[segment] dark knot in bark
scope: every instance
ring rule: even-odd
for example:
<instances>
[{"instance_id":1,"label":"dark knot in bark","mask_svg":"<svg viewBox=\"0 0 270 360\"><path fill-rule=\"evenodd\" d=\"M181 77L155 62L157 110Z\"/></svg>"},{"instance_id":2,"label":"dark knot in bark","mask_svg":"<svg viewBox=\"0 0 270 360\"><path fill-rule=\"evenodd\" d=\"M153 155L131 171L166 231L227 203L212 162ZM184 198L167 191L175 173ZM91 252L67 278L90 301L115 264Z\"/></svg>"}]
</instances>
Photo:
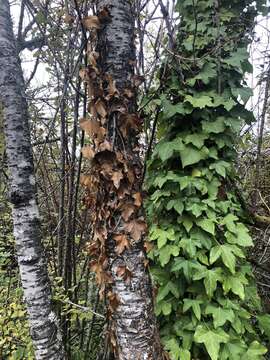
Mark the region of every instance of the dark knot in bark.
<instances>
[{"instance_id":1,"label":"dark knot in bark","mask_svg":"<svg viewBox=\"0 0 270 360\"><path fill-rule=\"evenodd\" d=\"M29 197L26 192L24 192L18 189L14 190L11 190L9 194L9 200L13 205L18 207L19 206L24 205L28 202L29 198Z\"/></svg>"}]
</instances>

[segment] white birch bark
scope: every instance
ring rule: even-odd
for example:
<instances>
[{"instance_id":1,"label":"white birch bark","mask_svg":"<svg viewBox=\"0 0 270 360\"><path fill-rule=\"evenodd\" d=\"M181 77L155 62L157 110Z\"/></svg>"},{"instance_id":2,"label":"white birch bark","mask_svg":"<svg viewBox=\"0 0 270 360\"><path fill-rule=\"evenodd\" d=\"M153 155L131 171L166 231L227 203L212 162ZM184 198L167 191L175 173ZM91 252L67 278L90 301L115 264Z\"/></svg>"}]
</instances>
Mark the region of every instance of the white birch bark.
<instances>
[{"instance_id":1,"label":"white birch bark","mask_svg":"<svg viewBox=\"0 0 270 360\"><path fill-rule=\"evenodd\" d=\"M10 180L10 200L13 206L13 222L18 261L24 294L24 299L27 307L31 336L35 349L35 358L53 360L65 359L61 336L56 317L52 309L51 298L51 293L48 276L45 256L41 241L40 220L36 199L36 190L33 161L29 130L26 98L24 92L24 83L21 66L17 54L10 13L10 8L8 0L0 0L0 98L4 111L4 130Z\"/></svg>"},{"instance_id":2,"label":"white birch bark","mask_svg":"<svg viewBox=\"0 0 270 360\"><path fill-rule=\"evenodd\" d=\"M157 325L154 313L153 298L151 281L148 270L145 266L146 257L143 247L145 238L143 237L120 256L116 253L114 240L107 238L107 249L113 280L112 291L116 294L120 301L119 305L112 315L112 323L117 349L115 356L117 360L163 360L163 353L161 348ZM135 47L134 43L135 35L135 17L132 12L131 1L125 0L98 0L98 9L102 10L105 6L110 14L111 19L102 28L99 32L98 51L100 55L100 64L104 73L109 73L116 82L118 89L121 93L132 84L134 73ZM136 164L141 171L141 177L143 173L140 160L136 158L134 149L137 145L137 141L129 136L125 139L115 139L115 147L122 148L122 141L126 142L125 149L130 152L130 167ZM132 274L129 284L117 275L118 266L127 266ZM130 99L129 108L136 112L135 99ZM141 191L140 185L140 178L134 187L134 191Z\"/></svg>"}]
</instances>

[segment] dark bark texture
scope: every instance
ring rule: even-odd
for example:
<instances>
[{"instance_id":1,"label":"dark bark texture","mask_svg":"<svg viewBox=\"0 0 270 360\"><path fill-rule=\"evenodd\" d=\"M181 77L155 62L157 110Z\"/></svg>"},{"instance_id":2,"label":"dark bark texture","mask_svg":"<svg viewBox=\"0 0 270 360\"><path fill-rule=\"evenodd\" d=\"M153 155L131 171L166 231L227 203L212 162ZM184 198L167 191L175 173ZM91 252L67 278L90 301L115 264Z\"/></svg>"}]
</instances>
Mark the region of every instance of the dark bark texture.
<instances>
[{"instance_id":1,"label":"dark bark texture","mask_svg":"<svg viewBox=\"0 0 270 360\"><path fill-rule=\"evenodd\" d=\"M48 276L45 256L41 241L40 218L36 200L36 187L28 121L27 104L24 92L24 82L20 62L17 55L16 44L14 37L8 0L0 0L0 98L4 111L4 129L9 173L11 181L10 188L10 200L13 206L13 220L18 260L25 301L27 308L31 334L35 349L35 359L41 359L56 360L65 358L61 338L56 317L53 311L51 301L51 293Z\"/></svg>"},{"instance_id":2,"label":"dark bark texture","mask_svg":"<svg viewBox=\"0 0 270 360\"><path fill-rule=\"evenodd\" d=\"M162 359L162 352L154 313L152 288L144 249L145 231L142 231L140 236L132 234L130 230L125 230L133 223L135 228L145 224L143 212L140 208L130 216L119 215L119 211L115 213L115 225L112 231L108 231L106 246L112 282L111 291L117 297L119 304L111 313L111 331L114 337L115 357L120 360L139 360ZM107 120L108 138L116 154L121 154L126 161L126 168L135 173L135 181L122 179L120 184L129 183L129 193L117 200L123 208L132 201L133 194L141 194L141 185L143 173L143 168L139 154L138 140L139 136L136 126L131 120L130 125L122 123L136 117L136 90L134 85L135 47L134 23L135 19L130 1L124 0L102 0L97 3L99 12L106 10L110 15L110 20L104 22L98 33L98 43L99 63L102 73L105 78L111 77L115 82L120 97L112 100L111 109L123 106L127 115L123 116L120 111L109 111L109 115ZM117 233L120 239L122 235L129 238L130 246L123 251L117 250L113 233ZM129 279L119 273L119 269L128 269ZM128 89L132 89L134 96L126 96ZM104 193L108 190L104 188L100 193Z\"/></svg>"}]
</instances>

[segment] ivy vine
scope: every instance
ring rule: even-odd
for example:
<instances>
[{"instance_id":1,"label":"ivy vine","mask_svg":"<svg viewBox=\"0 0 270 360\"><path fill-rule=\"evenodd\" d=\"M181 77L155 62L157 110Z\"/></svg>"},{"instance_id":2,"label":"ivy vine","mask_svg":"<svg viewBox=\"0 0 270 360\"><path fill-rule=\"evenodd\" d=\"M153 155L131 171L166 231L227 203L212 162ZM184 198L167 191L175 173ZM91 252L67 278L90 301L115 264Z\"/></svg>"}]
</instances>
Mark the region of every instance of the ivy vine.
<instances>
[{"instance_id":1,"label":"ivy vine","mask_svg":"<svg viewBox=\"0 0 270 360\"><path fill-rule=\"evenodd\" d=\"M150 242L147 246L153 276L158 286L156 310L160 322L162 341L172 360L208 359L215 360L262 359L267 350L263 344L262 334L270 335L270 321L268 315L260 315L260 304L250 266L247 261L245 251L253 242L243 221L245 215L240 206L232 185L236 174L233 165L236 155L235 144L241 128L253 120L253 114L245 109L245 105L252 93L244 79L245 73L252 71L247 48L251 41L255 16L266 8L263 0L256 3L250 0L179 0L175 8L180 16L174 54L160 70L160 96L151 102L160 108L158 132L159 141L148 164L147 185L149 193L147 211L150 228Z\"/></svg>"}]
</instances>

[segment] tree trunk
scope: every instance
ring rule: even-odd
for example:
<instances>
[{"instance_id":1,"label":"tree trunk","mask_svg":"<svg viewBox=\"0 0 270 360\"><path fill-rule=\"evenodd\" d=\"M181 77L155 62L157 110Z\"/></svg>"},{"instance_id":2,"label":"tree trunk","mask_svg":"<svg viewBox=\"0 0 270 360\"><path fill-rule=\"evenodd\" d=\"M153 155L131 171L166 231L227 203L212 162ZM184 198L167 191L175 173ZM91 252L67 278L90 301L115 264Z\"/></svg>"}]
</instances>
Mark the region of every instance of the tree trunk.
<instances>
[{"instance_id":1,"label":"tree trunk","mask_svg":"<svg viewBox=\"0 0 270 360\"><path fill-rule=\"evenodd\" d=\"M136 86L139 79L134 76L135 59L134 32L134 17L130 2L126 0L103 0L98 2L98 16L100 23L97 41L98 71L93 56L89 58L88 77L90 97L90 119L83 119L81 127L92 136L95 145L91 151L95 152L92 161L91 172L81 181L90 189L85 201L95 214L95 241L90 247L90 251L96 258L91 267L96 271L99 284L106 283L106 293L109 303L109 337L117 360L159 360L163 358L153 307L153 296L144 245L146 233L146 226L141 201L142 195L141 190L143 170L139 152L139 131L143 124L136 111ZM85 151L86 157L91 158L89 147ZM93 27L92 18L86 26Z\"/></svg>"},{"instance_id":2,"label":"tree trunk","mask_svg":"<svg viewBox=\"0 0 270 360\"><path fill-rule=\"evenodd\" d=\"M10 189L10 200L13 206L13 219L18 261L25 300L28 312L31 335L35 349L35 356L37 360L42 359L52 360L65 358L60 334L56 317L52 309L50 288L44 251L41 242L40 219L36 199L36 190L33 161L28 121L27 105L24 90L24 83L21 66L17 54L16 45L13 32L9 4L8 0L0 0L0 98L4 111L4 129L9 172L11 180Z\"/></svg>"}]
</instances>

